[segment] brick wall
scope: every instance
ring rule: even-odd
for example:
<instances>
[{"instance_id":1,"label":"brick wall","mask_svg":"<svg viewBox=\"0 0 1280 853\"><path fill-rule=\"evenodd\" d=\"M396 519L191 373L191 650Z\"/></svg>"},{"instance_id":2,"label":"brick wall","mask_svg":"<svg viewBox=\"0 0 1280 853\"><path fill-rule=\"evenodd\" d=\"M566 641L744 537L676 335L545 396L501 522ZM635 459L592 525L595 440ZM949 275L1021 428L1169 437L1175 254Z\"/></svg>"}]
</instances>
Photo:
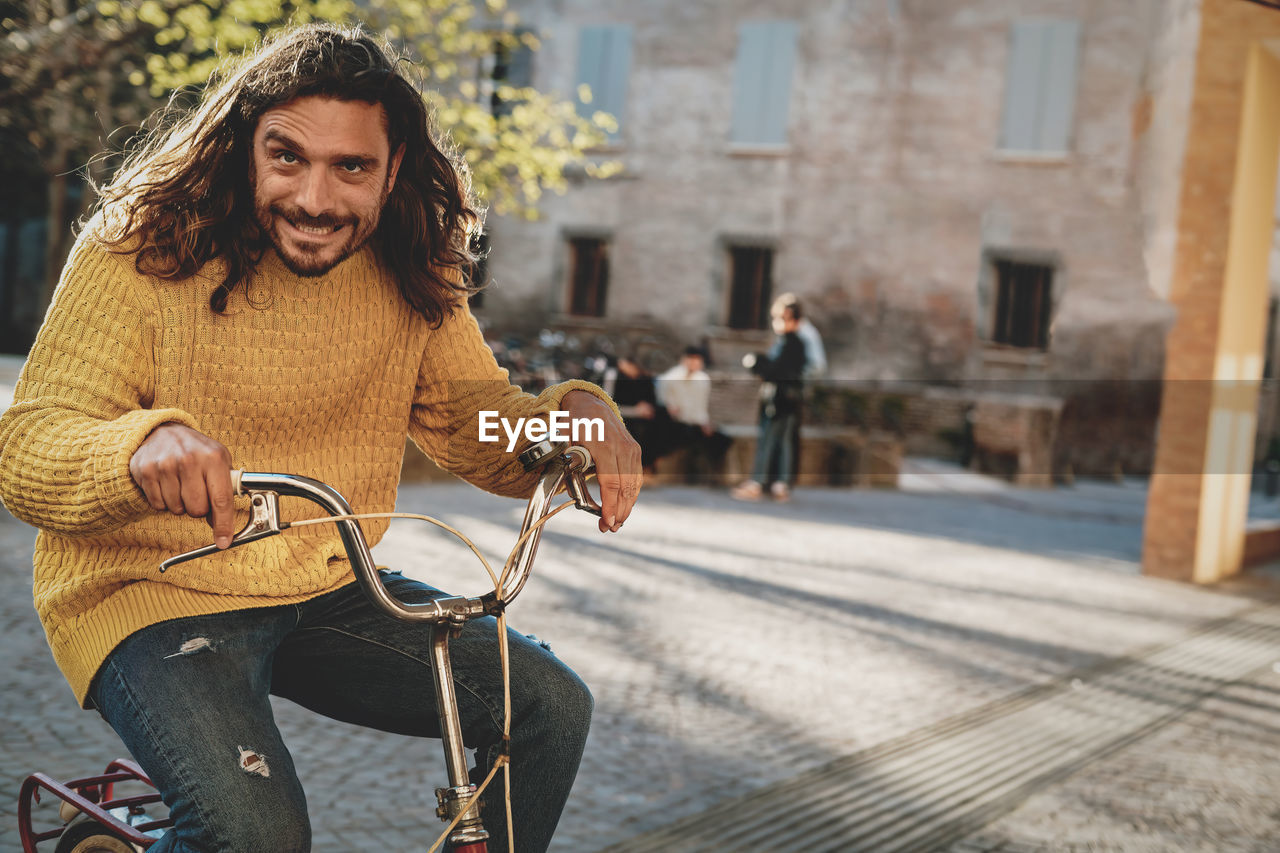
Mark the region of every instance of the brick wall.
<instances>
[{"instance_id":1,"label":"brick wall","mask_svg":"<svg viewBox=\"0 0 1280 853\"><path fill-rule=\"evenodd\" d=\"M1161 412L1160 439L1151 486L1144 540L1144 572L1165 577L1207 580L1196 575L1197 544L1206 532L1199 529L1205 481L1206 446L1217 357L1225 342L1220 336L1228 244L1246 70L1251 47L1260 39L1280 37L1280 14L1258 5L1232 0L1202 0L1200 37L1195 49L1195 78L1184 159L1179 163L1180 193L1177 213L1178 235L1173 255L1169 294L1178 314L1168 336L1165 372L1167 380ZM1201 573L1230 568L1205 566ZM1215 524L1214 537L1222 534Z\"/></svg>"}]
</instances>

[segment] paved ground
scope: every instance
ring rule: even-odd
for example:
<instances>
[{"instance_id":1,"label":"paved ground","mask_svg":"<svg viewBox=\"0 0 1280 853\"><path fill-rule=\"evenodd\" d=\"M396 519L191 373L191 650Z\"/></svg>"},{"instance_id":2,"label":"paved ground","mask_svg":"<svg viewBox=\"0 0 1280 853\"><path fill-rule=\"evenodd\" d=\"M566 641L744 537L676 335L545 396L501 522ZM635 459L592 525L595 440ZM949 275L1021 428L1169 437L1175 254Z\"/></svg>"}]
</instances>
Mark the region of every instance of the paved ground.
<instances>
[{"instance_id":1,"label":"paved ground","mask_svg":"<svg viewBox=\"0 0 1280 853\"><path fill-rule=\"evenodd\" d=\"M1280 673L1274 664L1215 695L1187 715L1127 749L1028 799L1021 807L952 849L952 853L986 851L1079 850L1135 853L1251 851L1273 853L1280 838L1280 809L1275 798L1280 786Z\"/></svg>"},{"instance_id":2,"label":"paved ground","mask_svg":"<svg viewBox=\"0 0 1280 853\"><path fill-rule=\"evenodd\" d=\"M592 685L598 707L585 764L554 849L596 850L739 795L1098 662L1183 638L1206 621L1235 613L1278 592L1266 571L1218 588L1197 588L1138 576L1142 485L1079 484L1075 489L1027 493L921 462L899 492L800 490L790 505L733 503L720 493L687 487L653 490L620 536L600 536L587 518L557 518L541 550L540 572L511 611L513 625L543 638ZM1020 808L988 825L954 850L1271 850L1280 834L1280 673L1266 667L1132 745L1029 797ZM442 780L435 744L357 730L280 703L277 712L308 790L318 851L425 850L432 787ZM67 776L94 771L121 749L96 715L78 711L52 663L30 605L31 530L0 513L0 787L11 793L33 768ZM492 556L504 551L518 522L519 506L460 485L406 487L401 508L434 513L461 526ZM378 549L379 559L447 586L481 591L484 572L435 529L403 521ZM0 853L17 850L12 795L0 811Z\"/></svg>"}]
</instances>

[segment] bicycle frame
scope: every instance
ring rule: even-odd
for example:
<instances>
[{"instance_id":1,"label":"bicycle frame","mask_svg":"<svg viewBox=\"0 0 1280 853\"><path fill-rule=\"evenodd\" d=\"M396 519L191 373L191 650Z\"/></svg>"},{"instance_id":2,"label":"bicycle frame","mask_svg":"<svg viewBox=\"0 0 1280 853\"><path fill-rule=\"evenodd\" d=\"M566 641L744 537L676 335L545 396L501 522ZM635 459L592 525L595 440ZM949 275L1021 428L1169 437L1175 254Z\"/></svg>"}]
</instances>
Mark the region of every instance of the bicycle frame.
<instances>
[{"instance_id":1,"label":"bicycle frame","mask_svg":"<svg viewBox=\"0 0 1280 853\"><path fill-rule=\"evenodd\" d=\"M437 789L438 816L447 823L459 819L448 839L455 853L487 853L488 833L481 823L478 806L466 806L476 790L469 777L447 642L469 620L499 613L521 592L530 574L541 535L540 521L548 514L554 495L566 490L577 508L599 515L601 510L587 489L585 478L593 463L586 448L543 441L519 456L526 470L543 469L525 512L509 586L477 596L443 595L423 604L400 602L385 589L359 522L349 518L334 520L360 587L377 609L398 620L430 625L434 687L449 786ZM19 801L20 832L24 853L35 853L35 844L59 836L65 828L36 833L31 822L31 807L42 788L137 845L148 847L156 840L142 832L173 825L168 819L130 826L108 812L113 808L134 808L159 801L159 794L111 800L113 784L131 779L150 785L150 781L135 763L120 759L109 766L105 774L61 784L42 773L34 774L23 783ZM353 516L351 507L338 491L322 482L302 476L274 473L232 472L236 493L250 498L250 520L233 538L230 548L280 533L291 525L278 517L280 496L302 497L322 507L331 516ZM171 558L163 562L161 569L218 551L212 544Z\"/></svg>"},{"instance_id":2,"label":"bicycle frame","mask_svg":"<svg viewBox=\"0 0 1280 853\"><path fill-rule=\"evenodd\" d=\"M120 782L138 781L150 787L154 786L144 772L132 760L118 759L108 765L103 774L60 783L43 773L35 773L25 779L21 787L18 800L18 818L20 839L24 853L35 853L37 843L59 837L66 827L40 832L34 829L31 813L33 804L40 802L40 790L48 791L78 811L109 827L132 843L145 847L154 843L155 839L142 833L150 830L172 826L168 818L134 825L127 824L110 813L114 809L124 808L133 809L160 801L160 793L151 793L132 797L114 798L114 786Z\"/></svg>"}]
</instances>

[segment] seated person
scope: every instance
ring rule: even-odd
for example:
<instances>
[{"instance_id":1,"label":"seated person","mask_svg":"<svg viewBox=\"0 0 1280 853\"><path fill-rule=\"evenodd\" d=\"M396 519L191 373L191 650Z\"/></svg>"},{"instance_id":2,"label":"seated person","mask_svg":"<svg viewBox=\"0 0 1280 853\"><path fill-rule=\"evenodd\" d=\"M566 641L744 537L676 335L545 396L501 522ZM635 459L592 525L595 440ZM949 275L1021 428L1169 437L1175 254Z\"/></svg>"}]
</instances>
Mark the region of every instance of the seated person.
<instances>
[{"instance_id":1,"label":"seated person","mask_svg":"<svg viewBox=\"0 0 1280 853\"><path fill-rule=\"evenodd\" d=\"M606 368L601 385L611 393L628 431L641 447L642 465L645 473L653 473L653 466L658 458L668 452L671 433L671 419L667 411L658 401L654 377L633 358L621 355Z\"/></svg>"},{"instance_id":2,"label":"seated person","mask_svg":"<svg viewBox=\"0 0 1280 853\"><path fill-rule=\"evenodd\" d=\"M712 460L722 459L730 442L727 436L717 431L711 422L709 411L711 380L705 370L706 358L704 350L696 346L685 347L680 362L657 377L656 382L657 401L666 409L672 420L672 426L669 450L687 446L700 456Z\"/></svg>"}]
</instances>

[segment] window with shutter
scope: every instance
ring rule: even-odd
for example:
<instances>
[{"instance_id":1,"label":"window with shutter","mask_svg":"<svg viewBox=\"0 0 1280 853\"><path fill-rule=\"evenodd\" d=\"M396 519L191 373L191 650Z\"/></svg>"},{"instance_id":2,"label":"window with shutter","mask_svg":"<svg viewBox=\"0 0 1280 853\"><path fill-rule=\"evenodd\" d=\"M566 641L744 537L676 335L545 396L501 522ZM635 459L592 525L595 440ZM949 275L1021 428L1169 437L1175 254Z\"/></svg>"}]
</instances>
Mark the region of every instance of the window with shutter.
<instances>
[{"instance_id":1,"label":"window with shutter","mask_svg":"<svg viewBox=\"0 0 1280 853\"><path fill-rule=\"evenodd\" d=\"M1030 19L1015 22L1011 29L1004 107L999 144L1001 150L1060 154L1069 151L1076 93L1080 30L1080 22L1072 20Z\"/></svg>"},{"instance_id":2,"label":"window with shutter","mask_svg":"<svg viewBox=\"0 0 1280 853\"><path fill-rule=\"evenodd\" d=\"M616 144L620 141L625 115L627 89L629 81L632 47L632 27L624 25L584 27L580 32L577 77L578 88L586 86L590 93L590 101L578 100L578 113L587 119L597 112L609 113L617 122L617 130L609 134L609 141Z\"/></svg>"},{"instance_id":3,"label":"window with shutter","mask_svg":"<svg viewBox=\"0 0 1280 853\"><path fill-rule=\"evenodd\" d=\"M732 117L730 140L734 144L780 146L787 144L789 101L796 46L797 26L794 21L748 21L741 25L734 74Z\"/></svg>"}]
</instances>

